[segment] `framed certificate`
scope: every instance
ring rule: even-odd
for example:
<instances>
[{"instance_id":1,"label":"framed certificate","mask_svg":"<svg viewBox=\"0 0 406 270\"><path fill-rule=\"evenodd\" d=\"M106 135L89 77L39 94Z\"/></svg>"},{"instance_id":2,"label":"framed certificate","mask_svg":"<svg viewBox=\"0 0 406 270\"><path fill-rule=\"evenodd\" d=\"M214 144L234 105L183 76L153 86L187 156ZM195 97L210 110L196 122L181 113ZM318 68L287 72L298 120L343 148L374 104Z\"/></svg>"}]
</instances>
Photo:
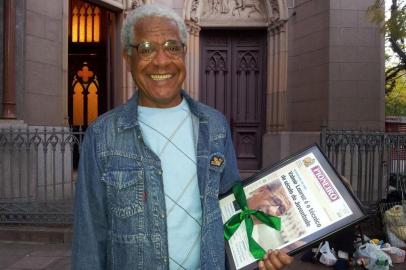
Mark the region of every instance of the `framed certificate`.
<instances>
[{"instance_id":1,"label":"framed certificate","mask_svg":"<svg viewBox=\"0 0 406 270\"><path fill-rule=\"evenodd\" d=\"M278 231L262 223L254 218L254 226L252 237L264 250L277 249L284 250L291 255L295 254L304 248L338 231L361 221L366 217L360 204L353 194L343 182L339 175L317 145L312 145L301 152L293 155L279 162L273 166L254 175L244 181L243 186L249 208L262 211L268 214L281 217L281 230ZM241 269L246 270L256 268L258 264L249 251L245 222L242 222L238 229L226 244L226 250L228 262L231 269ZM231 191L220 199L223 223L227 222L234 214L241 211L239 206L235 199L234 195Z\"/></svg>"}]
</instances>

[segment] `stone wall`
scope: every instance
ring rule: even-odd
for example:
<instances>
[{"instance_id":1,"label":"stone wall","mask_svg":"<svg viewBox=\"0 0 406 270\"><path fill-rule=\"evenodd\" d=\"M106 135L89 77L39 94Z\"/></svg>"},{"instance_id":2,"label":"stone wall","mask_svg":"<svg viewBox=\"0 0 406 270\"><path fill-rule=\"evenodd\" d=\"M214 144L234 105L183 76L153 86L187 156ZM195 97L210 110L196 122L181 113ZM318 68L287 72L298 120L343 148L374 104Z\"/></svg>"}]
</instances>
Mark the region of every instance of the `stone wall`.
<instances>
[{"instance_id":1,"label":"stone wall","mask_svg":"<svg viewBox=\"0 0 406 270\"><path fill-rule=\"evenodd\" d=\"M352 1L344 0L316 0L310 1L298 0L289 22L289 42L288 101L289 129L293 131L318 131L323 124L331 128L339 128L352 129L357 128L384 129L384 64L383 37L378 27L367 21L365 10L372 4L373 0L356 0Z\"/></svg>"},{"instance_id":2,"label":"stone wall","mask_svg":"<svg viewBox=\"0 0 406 270\"><path fill-rule=\"evenodd\" d=\"M4 5L0 5L0 49L0 58L3 59L4 59L3 42L4 44ZM0 112L2 112L2 105L3 89L4 85L3 87L4 80L3 82L3 76L4 60L0 61Z\"/></svg>"},{"instance_id":3,"label":"stone wall","mask_svg":"<svg viewBox=\"0 0 406 270\"><path fill-rule=\"evenodd\" d=\"M26 0L26 9L25 62L24 60L25 72L24 79L25 85L23 103L24 110L23 115L23 120L30 125L63 125L63 77L62 61L63 53L62 49L63 17L63 0L49 1Z\"/></svg>"},{"instance_id":4,"label":"stone wall","mask_svg":"<svg viewBox=\"0 0 406 270\"><path fill-rule=\"evenodd\" d=\"M295 7L291 12L289 22L289 37L288 42L289 46L288 69L288 130L297 131L319 131L322 123L328 119L328 99L329 43L329 1L323 0L304 1L298 0Z\"/></svg>"},{"instance_id":5,"label":"stone wall","mask_svg":"<svg viewBox=\"0 0 406 270\"><path fill-rule=\"evenodd\" d=\"M329 61L330 65L329 76L329 126L333 128L355 128L384 129L384 41L383 36L378 26L370 23L367 18L365 11L374 1L368 0L345 1L330 0L330 46Z\"/></svg>"}]
</instances>

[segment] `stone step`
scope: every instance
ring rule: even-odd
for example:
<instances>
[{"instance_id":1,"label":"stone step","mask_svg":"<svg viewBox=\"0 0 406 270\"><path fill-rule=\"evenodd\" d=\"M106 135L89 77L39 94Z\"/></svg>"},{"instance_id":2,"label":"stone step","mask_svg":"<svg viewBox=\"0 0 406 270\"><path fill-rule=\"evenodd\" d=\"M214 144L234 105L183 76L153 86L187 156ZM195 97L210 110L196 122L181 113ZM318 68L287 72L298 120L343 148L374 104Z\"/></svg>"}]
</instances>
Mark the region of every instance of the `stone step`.
<instances>
[{"instance_id":1,"label":"stone step","mask_svg":"<svg viewBox=\"0 0 406 270\"><path fill-rule=\"evenodd\" d=\"M23 225L0 225L0 240L7 241L37 242L46 243L71 243L72 237L72 226L45 226Z\"/></svg>"}]
</instances>

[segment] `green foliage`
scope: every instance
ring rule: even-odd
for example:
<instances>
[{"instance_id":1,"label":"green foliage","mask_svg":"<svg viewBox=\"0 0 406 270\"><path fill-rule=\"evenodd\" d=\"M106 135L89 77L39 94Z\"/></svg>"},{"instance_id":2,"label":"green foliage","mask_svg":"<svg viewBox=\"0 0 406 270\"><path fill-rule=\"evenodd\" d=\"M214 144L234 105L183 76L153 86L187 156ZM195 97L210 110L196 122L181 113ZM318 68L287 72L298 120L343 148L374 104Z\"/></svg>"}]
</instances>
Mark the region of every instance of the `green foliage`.
<instances>
[{"instance_id":1,"label":"green foliage","mask_svg":"<svg viewBox=\"0 0 406 270\"><path fill-rule=\"evenodd\" d=\"M386 22L385 21L384 0L375 0L374 4L367 8L367 16L372 23L379 24L383 24ZM381 29L384 30L384 29L385 28Z\"/></svg>"},{"instance_id":2,"label":"green foliage","mask_svg":"<svg viewBox=\"0 0 406 270\"><path fill-rule=\"evenodd\" d=\"M399 6L397 10L393 10L392 9L390 18L386 21L385 26L387 32L391 33L392 38L396 39L397 40L401 40L406 37L406 27L405 23L406 19L406 15L405 10L406 7L403 3L403 6Z\"/></svg>"},{"instance_id":3,"label":"green foliage","mask_svg":"<svg viewBox=\"0 0 406 270\"><path fill-rule=\"evenodd\" d=\"M385 113L386 115L397 116L406 116L406 72L402 72L399 77L396 78L396 83L392 91L391 91L385 95Z\"/></svg>"},{"instance_id":4,"label":"green foliage","mask_svg":"<svg viewBox=\"0 0 406 270\"><path fill-rule=\"evenodd\" d=\"M382 30L389 36L396 40L400 40L406 37L406 1L402 0L398 0L394 1L388 0L386 2L383 0L375 0L374 4L370 6L367 10L367 15L370 21L375 24L382 25ZM384 5L386 4L390 9L390 13L389 17L385 19L385 10Z\"/></svg>"},{"instance_id":5,"label":"green foliage","mask_svg":"<svg viewBox=\"0 0 406 270\"><path fill-rule=\"evenodd\" d=\"M385 53L385 73L386 77L385 84L385 111L386 115L397 116L406 116L406 48L405 44L406 32L406 0L375 0L373 4L367 9L367 15L370 21L378 25L381 25L381 29L385 34L386 41L385 45L388 53ZM388 12L385 15L385 5Z\"/></svg>"}]
</instances>

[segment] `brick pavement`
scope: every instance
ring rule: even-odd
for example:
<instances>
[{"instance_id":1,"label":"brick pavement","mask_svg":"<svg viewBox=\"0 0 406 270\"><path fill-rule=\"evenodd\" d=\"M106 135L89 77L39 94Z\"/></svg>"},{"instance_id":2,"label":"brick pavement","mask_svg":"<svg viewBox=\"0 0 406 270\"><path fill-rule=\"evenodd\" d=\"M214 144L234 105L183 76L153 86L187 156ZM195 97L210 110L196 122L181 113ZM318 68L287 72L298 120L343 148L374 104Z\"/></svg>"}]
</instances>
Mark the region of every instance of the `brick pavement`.
<instances>
[{"instance_id":1,"label":"brick pavement","mask_svg":"<svg viewBox=\"0 0 406 270\"><path fill-rule=\"evenodd\" d=\"M0 269L3 270L70 270L70 257L71 253L69 244L51 244L31 242L0 241ZM335 269L333 268L324 266L320 264L316 264L301 262L300 259L301 254L298 254L290 267L286 268L286 270L322 270ZM390 270L406 270L406 263L396 265Z\"/></svg>"}]
</instances>

